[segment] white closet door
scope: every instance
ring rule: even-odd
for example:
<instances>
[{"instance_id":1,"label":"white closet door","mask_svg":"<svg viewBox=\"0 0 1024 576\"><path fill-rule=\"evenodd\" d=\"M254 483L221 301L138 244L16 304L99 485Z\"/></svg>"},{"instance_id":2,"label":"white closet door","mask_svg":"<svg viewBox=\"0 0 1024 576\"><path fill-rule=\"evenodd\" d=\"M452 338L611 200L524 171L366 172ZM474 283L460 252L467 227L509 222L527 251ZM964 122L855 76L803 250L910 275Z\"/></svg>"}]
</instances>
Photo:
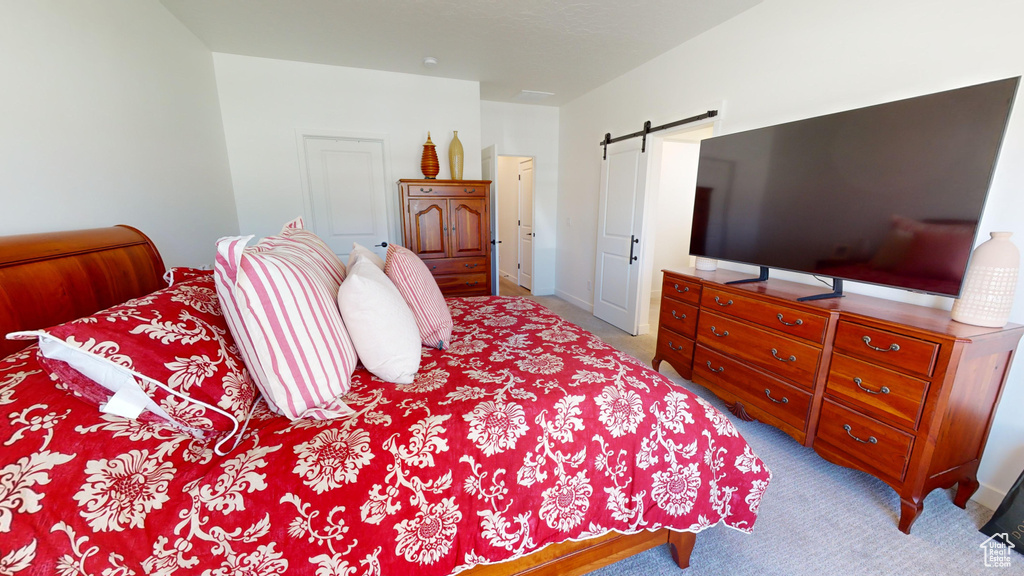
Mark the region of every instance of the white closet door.
<instances>
[{"instance_id":1,"label":"white closet door","mask_svg":"<svg viewBox=\"0 0 1024 576\"><path fill-rule=\"evenodd\" d=\"M638 138L608 146L606 159L602 161L594 299L594 315L633 335L638 334L639 300L641 269L639 240L642 236L643 212L646 182L648 154L641 152L641 142Z\"/></svg>"},{"instance_id":2,"label":"white closet door","mask_svg":"<svg viewBox=\"0 0 1024 576\"><path fill-rule=\"evenodd\" d=\"M534 179L532 158L519 163L519 212L520 216L519 237L519 285L532 291L533 260L533 189Z\"/></svg>"},{"instance_id":3,"label":"white closet door","mask_svg":"<svg viewBox=\"0 0 1024 576\"><path fill-rule=\"evenodd\" d=\"M383 257L387 248L376 246L388 240L387 187L385 180L384 143L378 140L308 137L304 139L306 174L311 212L307 226L325 241L345 261L355 241L375 251Z\"/></svg>"}]
</instances>

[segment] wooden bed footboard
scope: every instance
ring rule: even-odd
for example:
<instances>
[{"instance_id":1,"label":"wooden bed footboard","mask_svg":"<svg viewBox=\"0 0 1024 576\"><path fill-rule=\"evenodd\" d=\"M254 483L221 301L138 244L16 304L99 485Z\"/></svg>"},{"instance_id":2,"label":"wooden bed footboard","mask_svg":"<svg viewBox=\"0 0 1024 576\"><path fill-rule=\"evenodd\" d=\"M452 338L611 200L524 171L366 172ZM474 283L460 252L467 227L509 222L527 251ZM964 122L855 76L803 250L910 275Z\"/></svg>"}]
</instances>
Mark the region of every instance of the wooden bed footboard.
<instances>
[{"instance_id":1,"label":"wooden bed footboard","mask_svg":"<svg viewBox=\"0 0 1024 576\"><path fill-rule=\"evenodd\" d=\"M696 534L689 532L679 532L666 529L650 532L646 531L630 535L613 533L579 542L568 542L552 545L514 561L479 566L459 574L474 576L579 576L634 555L648 549L668 543L673 560L682 569L688 568L690 555L695 545Z\"/></svg>"}]
</instances>

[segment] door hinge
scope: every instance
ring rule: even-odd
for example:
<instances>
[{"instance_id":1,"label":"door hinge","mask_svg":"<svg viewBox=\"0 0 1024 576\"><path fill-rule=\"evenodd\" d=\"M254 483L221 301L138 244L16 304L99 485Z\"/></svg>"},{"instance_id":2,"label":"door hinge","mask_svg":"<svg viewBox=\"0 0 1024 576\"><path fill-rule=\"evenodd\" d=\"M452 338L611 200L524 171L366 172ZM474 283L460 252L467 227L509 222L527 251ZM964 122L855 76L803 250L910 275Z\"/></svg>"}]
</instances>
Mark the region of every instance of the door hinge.
<instances>
[{"instance_id":1,"label":"door hinge","mask_svg":"<svg viewBox=\"0 0 1024 576\"><path fill-rule=\"evenodd\" d=\"M521 264L517 264L517 269L521 269Z\"/></svg>"},{"instance_id":2,"label":"door hinge","mask_svg":"<svg viewBox=\"0 0 1024 576\"><path fill-rule=\"evenodd\" d=\"M521 226L521 220L519 220L517 224L517 225Z\"/></svg>"}]
</instances>

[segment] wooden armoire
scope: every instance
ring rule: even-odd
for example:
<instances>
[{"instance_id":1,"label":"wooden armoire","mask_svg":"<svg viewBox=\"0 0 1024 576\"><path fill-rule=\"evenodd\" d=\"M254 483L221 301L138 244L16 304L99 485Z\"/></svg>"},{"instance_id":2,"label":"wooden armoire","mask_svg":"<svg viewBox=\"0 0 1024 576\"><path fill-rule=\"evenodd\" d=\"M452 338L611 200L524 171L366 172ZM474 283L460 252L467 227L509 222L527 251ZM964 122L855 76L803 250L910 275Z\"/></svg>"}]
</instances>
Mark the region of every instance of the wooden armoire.
<instances>
[{"instance_id":1,"label":"wooden armoire","mask_svg":"<svg viewBox=\"0 0 1024 576\"><path fill-rule=\"evenodd\" d=\"M427 265L445 296L474 296L491 294L490 180L471 180L401 179L399 183L404 239L404 245L420 257Z\"/></svg>"}]
</instances>

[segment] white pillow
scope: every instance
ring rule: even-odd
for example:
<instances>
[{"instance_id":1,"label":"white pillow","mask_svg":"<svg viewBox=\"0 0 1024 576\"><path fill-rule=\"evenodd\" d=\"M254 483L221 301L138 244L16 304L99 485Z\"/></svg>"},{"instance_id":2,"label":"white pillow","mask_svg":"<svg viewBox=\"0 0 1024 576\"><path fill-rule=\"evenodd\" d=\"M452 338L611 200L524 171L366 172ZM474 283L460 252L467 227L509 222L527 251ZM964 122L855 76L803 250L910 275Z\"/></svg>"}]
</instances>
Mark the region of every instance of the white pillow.
<instances>
[{"instance_id":1,"label":"white pillow","mask_svg":"<svg viewBox=\"0 0 1024 576\"><path fill-rule=\"evenodd\" d=\"M421 340L415 318L401 294L384 273L366 256L358 256L349 266L347 276L338 293L338 304L341 315L361 362L372 374L385 381L400 384L411 384L419 368L421 353Z\"/></svg>"},{"instance_id":2,"label":"white pillow","mask_svg":"<svg viewBox=\"0 0 1024 576\"><path fill-rule=\"evenodd\" d=\"M385 269L385 261L378 255L370 249L354 242L353 244L353 248L349 256L348 267L353 266L358 257L362 256L368 259L382 271Z\"/></svg>"}]
</instances>

